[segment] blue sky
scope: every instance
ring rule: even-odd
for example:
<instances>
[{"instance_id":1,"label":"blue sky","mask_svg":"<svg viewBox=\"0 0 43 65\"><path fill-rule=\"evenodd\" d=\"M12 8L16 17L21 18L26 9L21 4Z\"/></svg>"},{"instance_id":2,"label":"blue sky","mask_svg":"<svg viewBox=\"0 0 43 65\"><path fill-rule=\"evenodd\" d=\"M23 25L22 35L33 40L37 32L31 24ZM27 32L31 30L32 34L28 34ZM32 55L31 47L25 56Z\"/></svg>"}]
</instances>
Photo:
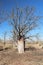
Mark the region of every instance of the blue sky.
<instances>
[{"instance_id":1,"label":"blue sky","mask_svg":"<svg viewBox=\"0 0 43 65\"><path fill-rule=\"evenodd\" d=\"M0 10L4 10L2 9L9 11L9 13L12 9L13 8L17 7L15 6L17 5L19 7L23 7L21 8L28 6L32 6L36 8L36 14L42 16L43 16L43 0L0 0ZM4 34L4 32L7 32L7 37L8 39L11 34L10 33L11 27L7 24L9 23L5 21L5 22L0 25L0 38L3 38ZM40 21L39 25L40 23L39 29L37 29L34 31L31 32L33 33L34 35L36 31L36 33L39 32L40 37L43 41L43 17L42 19L41 17Z\"/></svg>"}]
</instances>

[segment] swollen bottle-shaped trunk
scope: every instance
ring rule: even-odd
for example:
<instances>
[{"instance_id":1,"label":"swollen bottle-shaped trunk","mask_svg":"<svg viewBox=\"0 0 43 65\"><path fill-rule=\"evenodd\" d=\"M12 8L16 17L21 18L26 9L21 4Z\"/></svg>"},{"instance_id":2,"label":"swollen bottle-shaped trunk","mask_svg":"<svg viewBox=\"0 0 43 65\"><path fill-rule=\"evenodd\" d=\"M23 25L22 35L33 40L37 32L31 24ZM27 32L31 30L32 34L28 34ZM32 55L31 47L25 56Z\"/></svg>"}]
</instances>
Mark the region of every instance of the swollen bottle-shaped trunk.
<instances>
[{"instance_id":1,"label":"swollen bottle-shaped trunk","mask_svg":"<svg viewBox=\"0 0 43 65\"><path fill-rule=\"evenodd\" d=\"M24 41L22 37L19 41L18 39L18 52L20 53L24 53Z\"/></svg>"}]
</instances>

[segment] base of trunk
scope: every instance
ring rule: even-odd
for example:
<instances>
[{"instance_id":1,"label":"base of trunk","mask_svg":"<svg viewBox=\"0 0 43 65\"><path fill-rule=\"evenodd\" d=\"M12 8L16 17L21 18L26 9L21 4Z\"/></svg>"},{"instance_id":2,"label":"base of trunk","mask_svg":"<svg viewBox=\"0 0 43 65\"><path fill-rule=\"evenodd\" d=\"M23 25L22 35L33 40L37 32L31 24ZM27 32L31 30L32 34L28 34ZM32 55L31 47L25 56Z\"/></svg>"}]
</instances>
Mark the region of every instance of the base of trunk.
<instances>
[{"instance_id":1,"label":"base of trunk","mask_svg":"<svg viewBox=\"0 0 43 65\"><path fill-rule=\"evenodd\" d=\"M22 40L18 40L18 53L24 53L24 41Z\"/></svg>"}]
</instances>

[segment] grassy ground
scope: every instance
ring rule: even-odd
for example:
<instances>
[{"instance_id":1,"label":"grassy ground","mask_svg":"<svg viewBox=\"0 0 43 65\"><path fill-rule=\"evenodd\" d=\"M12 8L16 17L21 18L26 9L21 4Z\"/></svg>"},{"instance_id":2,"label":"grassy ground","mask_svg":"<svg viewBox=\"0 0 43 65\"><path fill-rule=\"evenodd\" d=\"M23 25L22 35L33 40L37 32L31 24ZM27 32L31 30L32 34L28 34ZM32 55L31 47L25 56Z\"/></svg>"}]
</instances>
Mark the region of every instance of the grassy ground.
<instances>
[{"instance_id":1,"label":"grassy ground","mask_svg":"<svg viewBox=\"0 0 43 65\"><path fill-rule=\"evenodd\" d=\"M38 50L37 48L37 50L35 49L31 50L33 49L25 50L25 53L23 54L18 54L17 49L16 51L13 49L8 49L6 50L0 51L0 65L43 65L43 49Z\"/></svg>"}]
</instances>

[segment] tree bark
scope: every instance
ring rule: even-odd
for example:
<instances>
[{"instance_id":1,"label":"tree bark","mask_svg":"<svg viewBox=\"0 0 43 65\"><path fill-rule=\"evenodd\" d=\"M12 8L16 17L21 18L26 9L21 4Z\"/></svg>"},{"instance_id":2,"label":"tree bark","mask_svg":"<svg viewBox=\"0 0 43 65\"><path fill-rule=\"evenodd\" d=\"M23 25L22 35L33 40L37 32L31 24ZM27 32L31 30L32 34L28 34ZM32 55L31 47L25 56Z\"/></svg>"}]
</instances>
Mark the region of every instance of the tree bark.
<instances>
[{"instance_id":1,"label":"tree bark","mask_svg":"<svg viewBox=\"0 0 43 65\"><path fill-rule=\"evenodd\" d=\"M22 37L19 41L18 39L18 53L24 53L24 41Z\"/></svg>"}]
</instances>

